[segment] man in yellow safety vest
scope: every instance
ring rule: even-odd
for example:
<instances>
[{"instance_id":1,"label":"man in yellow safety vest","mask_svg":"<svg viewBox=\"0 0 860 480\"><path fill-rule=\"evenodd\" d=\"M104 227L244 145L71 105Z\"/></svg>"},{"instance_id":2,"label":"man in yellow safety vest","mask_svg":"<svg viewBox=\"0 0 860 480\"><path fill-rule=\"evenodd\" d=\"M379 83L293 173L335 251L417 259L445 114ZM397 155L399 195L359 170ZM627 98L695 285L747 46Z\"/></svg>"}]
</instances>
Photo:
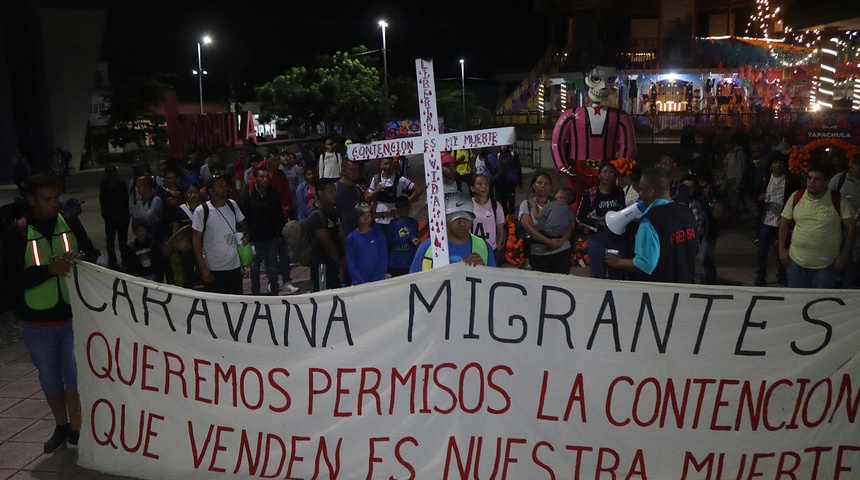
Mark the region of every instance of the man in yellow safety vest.
<instances>
[{"instance_id":1,"label":"man in yellow safety vest","mask_svg":"<svg viewBox=\"0 0 860 480\"><path fill-rule=\"evenodd\" d=\"M76 237L59 212L59 186L55 177L37 173L28 179L25 186L25 194L29 208L28 215L6 229L3 237L1 262L5 287L11 290L15 305L15 313L22 326L24 338L31 360L38 370L40 383L56 422L54 433L44 445L44 452L50 453L67 444L71 448L77 448L81 424L80 401L77 389L77 374L73 351L72 311L69 302L69 292L64 278L70 271L74 261L83 257L78 251Z\"/></svg>"}]
</instances>

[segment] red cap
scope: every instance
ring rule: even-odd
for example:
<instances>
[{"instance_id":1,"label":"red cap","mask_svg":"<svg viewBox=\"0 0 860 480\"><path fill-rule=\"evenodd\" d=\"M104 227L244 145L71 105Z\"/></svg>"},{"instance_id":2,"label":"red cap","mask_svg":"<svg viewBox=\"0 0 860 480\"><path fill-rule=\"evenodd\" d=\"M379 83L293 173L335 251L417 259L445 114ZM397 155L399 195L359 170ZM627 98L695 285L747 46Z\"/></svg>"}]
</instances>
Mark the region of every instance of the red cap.
<instances>
[{"instance_id":1,"label":"red cap","mask_svg":"<svg viewBox=\"0 0 860 480\"><path fill-rule=\"evenodd\" d=\"M441 158L442 165L443 165L451 163L456 163L456 158L451 155L446 155Z\"/></svg>"}]
</instances>

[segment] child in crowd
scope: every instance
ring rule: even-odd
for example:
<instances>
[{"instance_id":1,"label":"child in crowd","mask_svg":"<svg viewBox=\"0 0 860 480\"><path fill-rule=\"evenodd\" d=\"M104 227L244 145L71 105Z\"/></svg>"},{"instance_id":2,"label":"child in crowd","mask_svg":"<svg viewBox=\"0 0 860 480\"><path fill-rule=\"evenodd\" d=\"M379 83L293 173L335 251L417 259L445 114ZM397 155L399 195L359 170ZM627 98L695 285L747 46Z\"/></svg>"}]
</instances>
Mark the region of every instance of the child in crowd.
<instances>
[{"instance_id":1,"label":"child in crowd","mask_svg":"<svg viewBox=\"0 0 860 480\"><path fill-rule=\"evenodd\" d=\"M142 219L135 219L132 223L132 228L135 238L127 245L127 253L125 257L127 259L126 272L131 275L147 279L158 282L162 282L165 259L163 250L150 236L147 222Z\"/></svg>"},{"instance_id":2,"label":"child in crowd","mask_svg":"<svg viewBox=\"0 0 860 480\"><path fill-rule=\"evenodd\" d=\"M296 207L298 220L306 219L310 214L316 194L315 186L316 184L316 171L314 167L305 167L303 171L304 181L297 186L294 202Z\"/></svg>"},{"instance_id":3,"label":"child in crowd","mask_svg":"<svg viewBox=\"0 0 860 480\"><path fill-rule=\"evenodd\" d=\"M390 222L387 234L387 239L389 255L388 262L388 273L393 277L404 275L408 273L420 240L418 237L419 231L418 221L410 215L411 204L407 197L401 196L395 200L395 216Z\"/></svg>"},{"instance_id":4,"label":"child in crowd","mask_svg":"<svg viewBox=\"0 0 860 480\"><path fill-rule=\"evenodd\" d=\"M364 201L355 206L358 215L357 228L346 237L344 247L347 266L352 285L356 285L384 279L388 264L388 254L385 237L381 230L374 226L373 217L370 206Z\"/></svg>"},{"instance_id":5,"label":"child in crowd","mask_svg":"<svg viewBox=\"0 0 860 480\"><path fill-rule=\"evenodd\" d=\"M531 207L531 216L536 220L546 218L544 229L540 232L548 238L561 238L571 223L576 221L575 215L570 206L576 199L576 194L572 189L565 187L559 190L556 194L553 201L550 201L543 209L539 209L535 199L533 198L528 201Z\"/></svg>"}]
</instances>

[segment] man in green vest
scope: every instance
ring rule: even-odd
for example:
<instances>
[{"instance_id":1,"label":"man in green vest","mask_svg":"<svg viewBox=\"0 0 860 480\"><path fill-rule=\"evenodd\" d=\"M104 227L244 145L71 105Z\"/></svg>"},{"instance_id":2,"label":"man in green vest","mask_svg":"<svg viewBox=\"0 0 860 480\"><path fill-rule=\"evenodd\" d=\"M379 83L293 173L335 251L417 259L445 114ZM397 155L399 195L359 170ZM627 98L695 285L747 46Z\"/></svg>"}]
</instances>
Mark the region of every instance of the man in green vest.
<instances>
[{"instance_id":1,"label":"man in green vest","mask_svg":"<svg viewBox=\"0 0 860 480\"><path fill-rule=\"evenodd\" d=\"M5 230L0 257L3 272L2 277L15 302L15 313L22 326L24 338L31 360L38 370L40 383L56 422L54 433L44 445L44 452L50 453L67 444L71 448L77 448L81 424L80 401L77 389L77 375L73 349L72 312L69 302L69 292L64 277L70 272L73 262L83 257L78 251L76 236L59 213L59 186L55 177L37 173L28 179L25 186L25 193L29 208L28 215Z\"/></svg>"}]
</instances>

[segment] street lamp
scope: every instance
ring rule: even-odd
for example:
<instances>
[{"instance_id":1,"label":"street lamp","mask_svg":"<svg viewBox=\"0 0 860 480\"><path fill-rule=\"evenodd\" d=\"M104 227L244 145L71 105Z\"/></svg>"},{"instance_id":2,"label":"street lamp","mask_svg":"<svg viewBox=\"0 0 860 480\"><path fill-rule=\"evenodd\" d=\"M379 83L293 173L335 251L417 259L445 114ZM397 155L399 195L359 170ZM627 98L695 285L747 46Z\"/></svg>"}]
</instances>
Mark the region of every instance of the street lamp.
<instances>
[{"instance_id":1,"label":"street lamp","mask_svg":"<svg viewBox=\"0 0 860 480\"><path fill-rule=\"evenodd\" d=\"M460 59L459 61L461 69L461 93L462 99L463 121L463 125L465 125L466 119L466 112L465 89L465 82L464 63L464 59ZM461 130L463 127L461 125Z\"/></svg>"},{"instance_id":2,"label":"street lamp","mask_svg":"<svg viewBox=\"0 0 860 480\"><path fill-rule=\"evenodd\" d=\"M199 94L200 110L200 114L203 114L203 101L202 80L202 76L208 73L202 69L201 52L201 46L211 43L212 39L207 35L202 38L202 44L199 40L197 43L198 65L198 69L193 72L198 75L199 85Z\"/></svg>"},{"instance_id":3,"label":"street lamp","mask_svg":"<svg viewBox=\"0 0 860 480\"><path fill-rule=\"evenodd\" d=\"M387 74L387 54L386 37L385 32L388 25L386 21L381 20L377 23L382 29L382 43L384 76L384 85L385 107L386 116L388 115L389 107L389 94Z\"/></svg>"}]
</instances>

